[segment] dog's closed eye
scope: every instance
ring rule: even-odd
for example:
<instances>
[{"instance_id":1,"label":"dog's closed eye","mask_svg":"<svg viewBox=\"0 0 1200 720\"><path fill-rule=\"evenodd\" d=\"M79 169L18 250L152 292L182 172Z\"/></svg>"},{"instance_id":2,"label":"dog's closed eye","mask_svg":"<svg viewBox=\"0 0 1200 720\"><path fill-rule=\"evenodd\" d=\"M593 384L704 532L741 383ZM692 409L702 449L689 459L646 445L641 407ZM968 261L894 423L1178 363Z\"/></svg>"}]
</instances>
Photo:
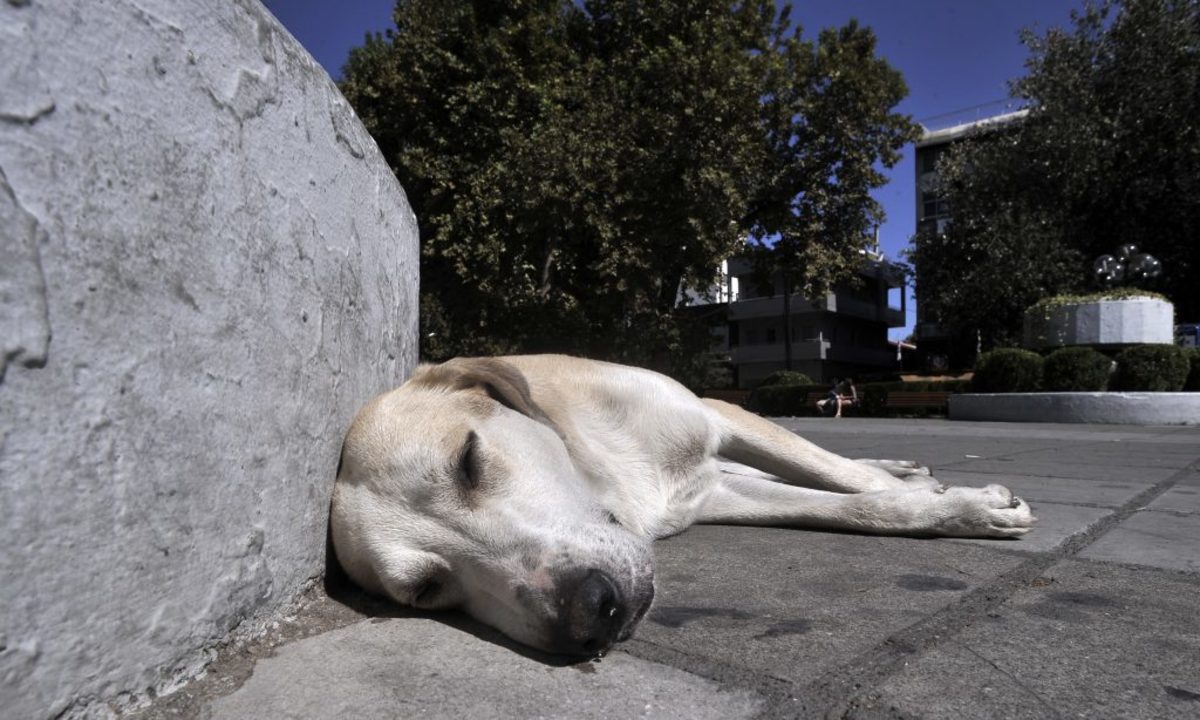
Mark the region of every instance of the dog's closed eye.
<instances>
[{"instance_id":1,"label":"dog's closed eye","mask_svg":"<svg viewBox=\"0 0 1200 720\"><path fill-rule=\"evenodd\" d=\"M479 484L479 461L477 448L478 442L478 435L473 431L468 433L467 439L459 455L456 472L458 483L467 490L475 490Z\"/></svg>"},{"instance_id":2,"label":"dog's closed eye","mask_svg":"<svg viewBox=\"0 0 1200 720\"><path fill-rule=\"evenodd\" d=\"M414 589L412 593L412 604L416 606L427 606L434 602L437 598L442 588L442 584L433 578L430 578Z\"/></svg>"}]
</instances>

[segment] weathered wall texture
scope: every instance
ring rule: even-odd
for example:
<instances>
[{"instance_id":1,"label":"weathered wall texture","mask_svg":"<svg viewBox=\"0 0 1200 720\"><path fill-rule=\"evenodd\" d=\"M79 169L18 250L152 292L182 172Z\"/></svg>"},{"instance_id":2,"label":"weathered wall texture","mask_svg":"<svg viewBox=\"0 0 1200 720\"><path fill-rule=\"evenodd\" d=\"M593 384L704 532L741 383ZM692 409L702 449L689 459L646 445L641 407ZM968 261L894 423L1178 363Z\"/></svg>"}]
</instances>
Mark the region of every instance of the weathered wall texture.
<instances>
[{"instance_id":1,"label":"weathered wall texture","mask_svg":"<svg viewBox=\"0 0 1200 720\"><path fill-rule=\"evenodd\" d=\"M151 689L160 692L201 669L208 649L234 631L250 630L287 605L323 567L327 506L343 432L362 401L402 380L415 362L416 224L406 199L374 145L327 76L255 0L0 0L0 623L0 716L25 718L103 714Z\"/></svg>"}]
</instances>

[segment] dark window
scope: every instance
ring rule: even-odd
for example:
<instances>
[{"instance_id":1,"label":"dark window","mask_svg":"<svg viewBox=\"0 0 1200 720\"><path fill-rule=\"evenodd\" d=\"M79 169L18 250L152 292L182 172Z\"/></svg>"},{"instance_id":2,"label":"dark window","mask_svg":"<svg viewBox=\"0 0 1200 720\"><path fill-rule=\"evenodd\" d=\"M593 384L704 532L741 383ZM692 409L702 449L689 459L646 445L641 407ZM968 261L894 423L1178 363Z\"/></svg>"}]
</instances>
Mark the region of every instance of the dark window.
<instances>
[{"instance_id":1,"label":"dark window","mask_svg":"<svg viewBox=\"0 0 1200 720\"><path fill-rule=\"evenodd\" d=\"M923 173L935 172L937 168L937 164L938 160L944 151L943 147L922 148L921 153L920 171Z\"/></svg>"},{"instance_id":2,"label":"dark window","mask_svg":"<svg viewBox=\"0 0 1200 720\"><path fill-rule=\"evenodd\" d=\"M943 198L939 197L935 194L929 191L922 193L922 219L931 218L943 216L949 213L948 202Z\"/></svg>"}]
</instances>

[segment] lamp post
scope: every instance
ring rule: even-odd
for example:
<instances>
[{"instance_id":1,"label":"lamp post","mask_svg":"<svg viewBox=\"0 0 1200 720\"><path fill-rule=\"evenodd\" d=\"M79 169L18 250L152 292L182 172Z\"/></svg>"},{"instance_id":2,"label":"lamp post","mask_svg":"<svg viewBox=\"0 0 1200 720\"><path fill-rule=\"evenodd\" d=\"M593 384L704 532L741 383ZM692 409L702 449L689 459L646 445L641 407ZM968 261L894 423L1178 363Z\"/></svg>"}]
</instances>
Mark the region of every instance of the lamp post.
<instances>
[{"instance_id":1,"label":"lamp post","mask_svg":"<svg viewBox=\"0 0 1200 720\"><path fill-rule=\"evenodd\" d=\"M1161 261L1147 253L1141 253L1135 244L1123 244L1117 248L1115 255L1107 254L1099 256L1093 261L1093 277L1101 287L1108 288L1117 287L1123 284L1141 285L1160 276L1162 272Z\"/></svg>"}]
</instances>

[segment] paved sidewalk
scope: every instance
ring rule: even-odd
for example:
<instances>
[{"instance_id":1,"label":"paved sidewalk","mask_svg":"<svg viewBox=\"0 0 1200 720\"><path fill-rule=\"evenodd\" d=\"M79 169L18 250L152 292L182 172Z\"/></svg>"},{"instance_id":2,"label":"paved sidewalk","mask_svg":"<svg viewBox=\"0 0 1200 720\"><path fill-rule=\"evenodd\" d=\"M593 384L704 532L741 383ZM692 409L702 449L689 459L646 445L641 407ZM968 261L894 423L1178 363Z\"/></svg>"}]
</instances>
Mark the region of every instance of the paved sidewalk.
<instances>
[{"instance_id":1,"label":"paved sidewalk","mask_svg":"<svg viewBox=\"0 0 1200 720\"><path fill-rule=\"evenodd\" d=\"M658 592L653 610L632 639L600 661L570 664L523 649L461 615L416 613L350 594L337 600L321 595L270 639L220 658L206 677L149 708L145 717L279 718L494 718L527 717L611 718L890 717L931 718L1200 718L1200 428L947 422L939 420L784 419L780 423L829 449L854 457L912 458L928 463L947 484L981 485L1000 481L1031 502L1040 523L1031 535L1016 541L919 540L785 529L702 526L656 544Z\"/></svg>"}]
</instances>

